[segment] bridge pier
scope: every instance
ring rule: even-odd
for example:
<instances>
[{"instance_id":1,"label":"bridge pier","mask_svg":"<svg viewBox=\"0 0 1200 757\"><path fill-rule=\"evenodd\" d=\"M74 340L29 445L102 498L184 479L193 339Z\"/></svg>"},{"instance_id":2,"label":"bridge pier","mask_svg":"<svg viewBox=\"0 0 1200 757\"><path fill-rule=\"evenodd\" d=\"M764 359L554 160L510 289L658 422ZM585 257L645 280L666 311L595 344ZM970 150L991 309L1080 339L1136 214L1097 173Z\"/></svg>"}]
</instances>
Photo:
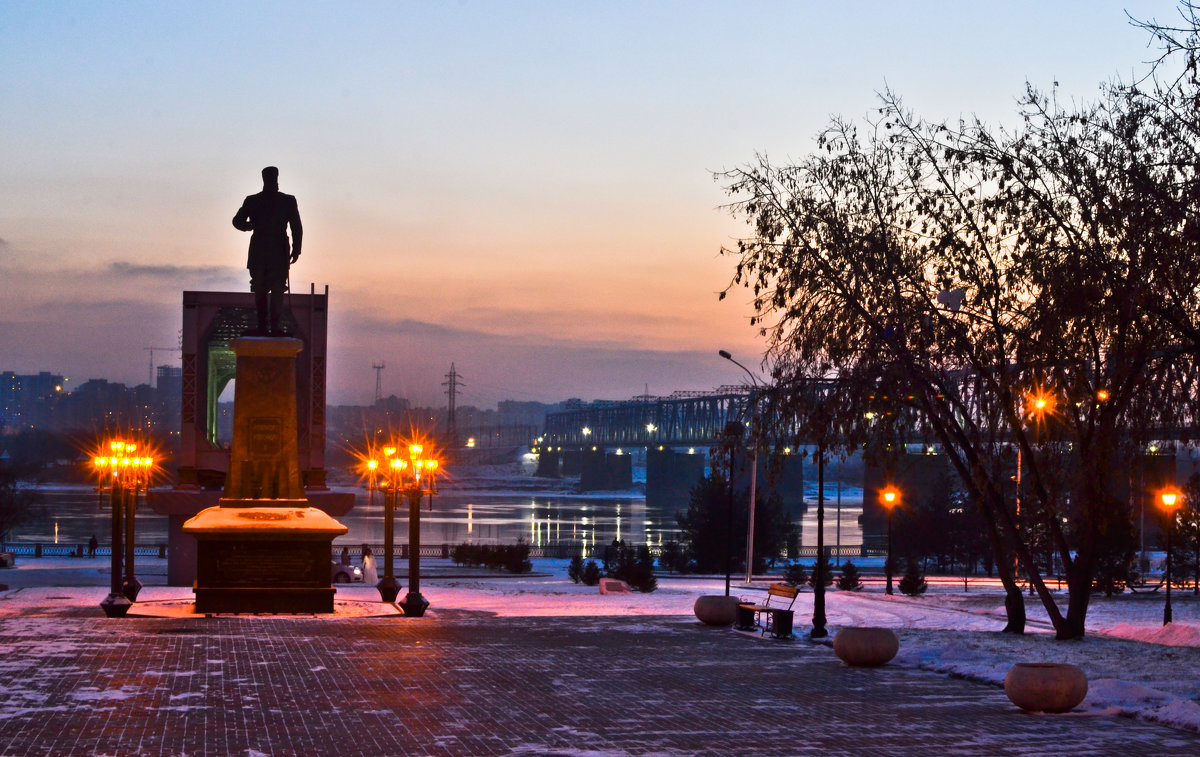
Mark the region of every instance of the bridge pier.
<instances>
[{"instance_id":1,"label":"bridge pier","mask_svg":"<svg viewBox=\"0 0 1200 757\"><path fill-rule=\"evenodd\" d=\"M756 489L760 498L775 493L780 497L784 514L789 516L798 524L806 509L804 498L804 455L792 454L783 456L773 478L769 477L766 455L760 453L756 482ZM751 458L738 454L734 479L735 490L748 493L750 482Z\"/></svg>"},{"instance_id":2,"label":"bridge pier","mask_svg":"<svg viewBox=\"0 0 1200 757\"><path fill-rule=\"evenodd\" d=\"M580 476L583 468L584 450L564 450L561 454L561 476Z\"/></svg>"},{"instance_id":3,"label":"bridge pier","mask_svg":"<svg viewBox=\"0 0 1200 757\"><path fill-rule=\"evenodd\" d=\"M539 452L538 463L535 475L538 477L543 477L556 478L560 477L560 467L562 463L562 453L558 451L553 451L543 448Z\"/></svg>"},{"instance_id":4,"label":"bridge pier","mask_svg":"<svg viewBox=\"0 0 1200 757\"><path fill-rule=\"evenodd\" d=\"M581 451L580 489L586 491L628 489L632 487L632 455L609 453L602 449Z\"/></svg>"},{"instance_id":5,"label":"bridge pier","mask_svg":"<svg viewBox=\"0 0 1200 757\"><path fill-rule=\"evenodd\" d=\"M648 450L646 460L646 501L647 507L669 508L673 510L685 510L689 503L691 489L703 479L707 460L706 455L681 453L670 450Z\"/></svg>"}]
</instances>

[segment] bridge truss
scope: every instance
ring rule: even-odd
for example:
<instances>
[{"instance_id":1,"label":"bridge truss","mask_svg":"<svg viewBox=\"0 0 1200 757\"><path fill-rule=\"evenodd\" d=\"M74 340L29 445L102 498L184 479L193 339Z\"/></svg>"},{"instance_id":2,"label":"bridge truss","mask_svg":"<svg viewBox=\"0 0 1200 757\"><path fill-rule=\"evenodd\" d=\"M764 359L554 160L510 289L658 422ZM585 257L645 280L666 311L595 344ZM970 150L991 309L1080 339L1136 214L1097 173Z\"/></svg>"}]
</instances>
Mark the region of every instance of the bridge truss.
<instances>
[{"instance_id":1,"label":"bridge truss","mask_svg":"<svg viewBox=\"0 0 1200 757\"><path fill-rule=\"evenodd\" d=\"M745 420L751 395L748 387L722 387L713 393L680 393L665 398L641 397L625 402L598 402L581 409L547 414L545 422L542 445L574 448L589 446L697 446L711 444L719 437L728 422Z\"/></svg>"}]
</instances>

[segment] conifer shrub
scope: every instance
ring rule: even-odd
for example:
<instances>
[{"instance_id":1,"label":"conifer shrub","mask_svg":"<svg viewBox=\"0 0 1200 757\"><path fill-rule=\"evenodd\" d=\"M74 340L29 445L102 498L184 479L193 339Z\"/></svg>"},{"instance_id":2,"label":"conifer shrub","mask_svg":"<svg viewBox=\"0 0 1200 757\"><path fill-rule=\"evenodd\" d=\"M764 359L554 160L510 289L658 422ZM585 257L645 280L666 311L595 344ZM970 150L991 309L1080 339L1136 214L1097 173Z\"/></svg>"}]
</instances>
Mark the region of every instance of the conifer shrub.
<instances>
[{"instance_id":1,"label":"conifer shrub","mask_svg":"<svg viewBox=\"0 0 1200 757\"><path fill-rule=\"evenodd\" d=\"M616 542L605 550L604 575L623 581L636 590L642 592L653 592L657 587L657 580L654 574L655 561L647 545L636 547L627 545L623 542Z\"/></svg>"},{"instance_id":2,"label":"conifer shrub","mask_svg":"<svg viewBox=\"0 0 1200 757\"><path fill-rule=\"evenodd\" d=\"M588 560L584 567L581 579L583 584L589 586L597 586L601 577L601 572L599 567L596 562L592 560Z\"/></svg>"},{"instance_id":3,"label":"conifer shrub","mask_svg":"<svg viewBox=\"0 0 1200 757\"><path fill-rule=\"evenodd\" d=\"M528 558L530 549L528 544L520 541L515 545L490 545L462 544L452 548L451 557L456 564L472 567L484 566L496 570L506 570L513 573L523 573L531 571L532 563Z\"/></svg>"},{"instance_id":4,"label":"conifer shrub","mask_svg":"<svg viewBox=\"0 0 1200 757\"><path fill-rule=\"evenodd\" d=\"M452 561L457 565L462 566L476 566L480 564L478 561L479 554L476 545L464 544L457 545L452 549L451 556Z\"/></svg>"},{"instance_id":5,"label":"conifer shrub","mask_svg":"<svg viewBox=\"0 0 1200 757\"><path fill-rule=\"evenodd\" d=\"M625 580L634 589L640 592L647 593L655 591L657 587L657 580L654 574L655 561L647 545L642 545L637 548L636 555Z\"/></svg>"},{"instance_id":6,"label":"conifer shrub","mask_svg":"<svg viewBox=\"0 0 1200 757\"><path fill-rule=\"evenodd\" d=\"M924 593L927 589L928 585L921 572L918 560L912 559L907 561L906 572L899 582L898 588L904 594L910 596L918 596Z\"/></svg>"},{"instance_id":7,"label":"conifer shrub","mask_svg":"<svg viewBox=\"0 0 1200 757\"><path fill-rule=\"evenodd\" d=\"M815 582L819 571L823 579L824 586L828 587L832 585L834 579L832 565L828 553L823 553L818 558L813 571L808 580L809 585L815 587Z\"/></svg>"},{"instance_id":8,"label":"conifer shrub","mask_svg":"<svg viewBox=\"0 0 1200 757\"><path fill-rule=\"evenodd\" d=\"M582 581L584 569L584 564L582 556L576 555L571 558L567 573L569 579L574 583L578 584Z\"/></svg>"},{"instance_id":9,"label":"conifer shrub","mask_svg":"<svg viewBox=\"0 0 1200 757\"><path fill-rule=\"evenodd\" d=\"M672 540L663 544L659 560L660 566L672 572L679 573L685 573L689 572L690 566L690 561L683 547L679 542Z\"/></svg>"},{"instance_id":10,"label":"conifer shrub","mask_svg":"<svg viewBox=\"0 0 1200 757\"><path fill-rule=\"evenodd\" d=\"M807 585L809 581L808 571L803 564L798 562L788 564L784 572L784 581L787 585L795 587L800 586Z\"/></svg>"},{"instance_id":11,"label":"conifer shrub","mask_svg":"<svg viewBox=\"0 0 1200 757\"><path fill-rule=\"evenodd\" d=\"M532 571L532 564L529 559L530 545L519 540L516 545L506 545L501 548L500 567L512 573L525 573Z\"/></svg>"},{"instance_id":12,"label":"conifer shrub","mask_svg":"<svg viewBox=\"0 0 1200 757\"><path fill-rule=\"evenodd\" d=\"M837 586L839 590L852 591L858 591L863 588L863 584L857 568L852 562L845 562L841 569L841 574L837 580Z\"/></svg>"}]
</instances>

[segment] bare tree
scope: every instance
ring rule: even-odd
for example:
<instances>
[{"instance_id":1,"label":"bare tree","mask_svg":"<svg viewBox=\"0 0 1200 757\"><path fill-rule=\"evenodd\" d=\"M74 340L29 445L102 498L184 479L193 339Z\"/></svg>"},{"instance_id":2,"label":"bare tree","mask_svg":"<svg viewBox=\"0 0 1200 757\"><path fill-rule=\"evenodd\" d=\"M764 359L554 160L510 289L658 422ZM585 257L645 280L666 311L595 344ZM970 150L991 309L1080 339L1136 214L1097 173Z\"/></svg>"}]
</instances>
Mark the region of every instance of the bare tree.
<instances>
[{"instance_id":1,"label":"bare tree","mask_svg":"<svg viewBox=\"0 0 1200 757\"><path fill-rule=\"evenodd\" d=\"M1011 134L976 123L930 124L917 119L887 92L876 119L863 126L836 120L818 140L818 151L797 165L775 166L767 159L719 175L753 233L725 252L739 259L731 287L748 287L781 387L834 376L847 388L836 421L855 442L874 435L894 442L937 440L983 515L1006 594L1009 632L1022 632L1026 613L1013 565L1015 557L1040 597L1061 639L1081 637L1097 559L1109 536L1130 526L1129 502L1119 500L1121 470L1152 428L1176 423L1188 412L1195 362L1173 323L1196 323L1197 268L1185 257L1164 259L1159 251L1179 230L1180 203L1147 195L1147 186L1163 194L1182 169L1164 157L1160 112L1153 103L1112 86L1098 105L1066 111L1030 87L1023 104L1023 129ZM1019 448L1028 482L1021 521L1036 523L1066 569L1070 597L1065 615L1044 584L1012 499L1006 493L1004 456ZM797 399L790 409L811 415ZM1177 293L1164 308L1162 291Z\"/></svg>"}]
</instances>

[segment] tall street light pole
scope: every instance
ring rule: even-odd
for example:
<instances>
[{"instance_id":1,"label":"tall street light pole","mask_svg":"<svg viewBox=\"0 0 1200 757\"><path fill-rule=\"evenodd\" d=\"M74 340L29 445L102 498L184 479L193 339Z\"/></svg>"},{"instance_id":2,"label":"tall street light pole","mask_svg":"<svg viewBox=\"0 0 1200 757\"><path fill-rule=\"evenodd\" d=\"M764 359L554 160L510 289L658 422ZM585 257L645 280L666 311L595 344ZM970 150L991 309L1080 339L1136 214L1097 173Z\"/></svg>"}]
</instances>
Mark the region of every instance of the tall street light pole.
<instances>
[{"instance_id":1,"label":"tall street light pole","mask_svg":"<svg viewBox=\"0 0 1200 757\"><path fill-rule=\"evenodd\" d=\"M725 426L724 433L729 445L729 478L728 485L729 489L725 535L725 597L730 596L732 549L733 514L734 498L734 484L735 454L744 430L742 424L736 421L730 421Z\"/></svg>"},{"instance_id":2,"label":"tall street light pole","mask_svg":"<svg viewBox=\"0 0 1200 757\"><path fill-rule=\"evenodd\" d=\"M399 592L400 586L394 575L394 526L395 510L402 479L402 471L407 463L403 459L395 457L396 447L386 447L384 451L385 455L383 476L384 484L383 494L384 506L384 574L376 586L384 603L394 603ZM367 464L371 471L377 470L377 462L373 460Z\"/></svg>"},{"instance_id":3,"label":"tall street light pole","mask_svg":"<svg viewBox=\"0 0 1200 757\"><path fill-rule=\"evenodd\" d=\"M108 617L124 617L142 585L134 575L133 541L134 537L133 521L137 492L148 485L154 463L154 458L136 456L138 452L137 444L117 440L110 442L107 449L94 459L94 464L101 477L101 489L105 479L109 481L112 515L110 594L99 604ZM123 550L123 536L127 540ZM123 567L126 578L122 580ZM124 524L123 517L129 519Z\"/></svg>"},{"instance_id":4,"label":"tall street light pole","mask_svg":"<svg viewBox=\"0 0 1200 757\"><path fill-rule=\"evenodd\" d=\"M125 533L124 577L122 583L122 592L131 602L135 602L143 584L135 575L135 551L136 547L135 518L138 494L148 487L150 469L152 458L135 457L130 457L130 467L127 471L124 499L125 513L124 517ZM137 444L126 443L126 453L137 451Z\"/></svg>"},{"instance_id":5,"label":"tall street light pole","mask_svg":"<svg viewBox=\"0 0 1200 757\"><path fill-rule=\"evenodd\" d=\"M823 438L818 444L818 499L817 522L817 558L813 576L814 598L813 626L809 638L817 639L827 637L825 603L825 587L824 530L824 459L825 451Z\"/></svg>"},{"instance_id":6,"label":"tall street light pole","mask_svg":"<svg viewBox=\"0 0 1200 757\"><path fill-rule=\"evenodd\" d=\"M733 363L742 369L751 379L753 386L750 397L751 413L751 442L753 446L751 465L746 555L746 568L745 583L751 584L753 576L753 570L756 496L756 477L758 465L758 441L756 436L758 429L757 402L757 393L760 386L759 381L750 370L733 358L730 352L722 349L718 351L719 356ZM731 464L731 487L733 473Z\"/></svg>"},{"instance_id":7,"label":"tall street light pole","mask_svg":"<svg viewBox=\"0 0 1200 757\"><path fill-rule=\"evenodd\" d=\"M1175 510L1181 498L1178 492L1172 489L1162 491L1160 495L1162 506L1167 515L1166 530L1166 595L1163 618L1163 626L1172 623L1171 590L1171 535L1174 519Z\"/></svg>"},{"instance_id":8,"label":"tall street light pole","mask_svg":"<svg viewBox=\"0 0 1200 757\"><path fill-rule=\"evenodd\" d=\"M439 465L436 459L423 457L423 447L419 444L409 444L410 457L408 485L405 490L405 495L409 502L409 590L404 600L400 605L408 617L422 617L430 603L420 593L420 507L423 496L427 494L431 497L436 493L436 476Z\"/></svg>"},{"instance_id":9,"label":"tall street light pole","mask_svg":"<svg viewBox=\"0 0 1200 757\"><path fill-rule=\"evenodd\" d=\"M895 508L899 503L900 493L894 486L890 485L881 492L881 503L887 510L887 555L885 561L886 587L886 594L893 595L893 568L892 539L893 529L892 524L893 520L892 515Z\"/></svg>"}]
</instances>

